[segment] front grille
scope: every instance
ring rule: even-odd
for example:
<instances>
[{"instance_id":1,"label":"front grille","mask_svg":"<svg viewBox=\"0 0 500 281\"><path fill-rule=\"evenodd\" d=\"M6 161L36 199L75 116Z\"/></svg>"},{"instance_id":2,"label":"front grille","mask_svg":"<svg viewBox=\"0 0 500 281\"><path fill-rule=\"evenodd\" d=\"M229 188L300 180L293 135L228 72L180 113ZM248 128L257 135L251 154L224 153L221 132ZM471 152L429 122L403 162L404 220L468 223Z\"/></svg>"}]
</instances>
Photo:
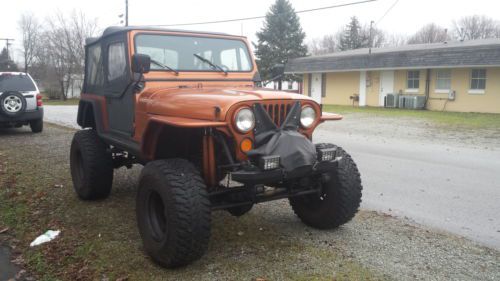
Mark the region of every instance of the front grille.
<instances>
[{"instance_id":1,"label":"front grille","mask_svg":"<svg viewBox=\"0 0 500 281\"><path fill-rule=\"evenodd\" d=\"M285 121L287 115L291 108L292 104L290 103L286 104L282 103L278 104L274 103L264 103L263 106L264 108L267 112L269 116L278 127Z\"/></svg>"}]
</instances>

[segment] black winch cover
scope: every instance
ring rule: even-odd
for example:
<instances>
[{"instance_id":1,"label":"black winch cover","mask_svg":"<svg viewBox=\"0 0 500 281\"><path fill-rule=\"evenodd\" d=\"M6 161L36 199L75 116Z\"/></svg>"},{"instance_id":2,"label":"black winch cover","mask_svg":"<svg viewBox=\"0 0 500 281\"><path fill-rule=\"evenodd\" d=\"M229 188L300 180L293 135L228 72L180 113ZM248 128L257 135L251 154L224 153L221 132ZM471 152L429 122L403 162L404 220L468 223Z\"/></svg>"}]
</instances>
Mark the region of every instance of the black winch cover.
<instances>
[{"instance_id":1,"label":"black winch cover","mask_svg":"<svg viewBox=\"0 0 500 281\"><path fill-rule=\"evenodd\" d=\"M287 173L301 167L313 165L316 161L316 150L313 143L298 131L300 123L301 107L301 103L297 101L291 108L285 120L279 129L262 105L257 102L254 106L254 111L256 123L254 131L256 148L248 152L248 157L253 157L273 155L279 155L282 166Z\"/></svg>"}]
</instances>

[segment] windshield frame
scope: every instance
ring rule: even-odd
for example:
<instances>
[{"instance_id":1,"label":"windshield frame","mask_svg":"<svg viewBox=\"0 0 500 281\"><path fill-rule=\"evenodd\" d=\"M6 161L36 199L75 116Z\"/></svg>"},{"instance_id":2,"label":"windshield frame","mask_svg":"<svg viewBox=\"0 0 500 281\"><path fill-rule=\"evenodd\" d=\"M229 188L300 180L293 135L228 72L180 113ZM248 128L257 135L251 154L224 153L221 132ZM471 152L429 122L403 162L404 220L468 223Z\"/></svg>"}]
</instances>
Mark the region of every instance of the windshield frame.
<instances>
[{"instance_id":1,"label":"windshield frame","mask_svg":"<svg viewBox=\"0 0 500 281\"><path fill-rule=\"evenodd\" d=\"M199 38L220 39L225 40L240 41L245 46L250 66L251 66L249 70L227 70L227 74L236 73L251 73L255 71L255 63L254 58L249 45L246 40L242 38L234 37L229 35L227 36L215 34L200 34L192 33L194 34L175 33L171 33L149 32L141 31L133 34L133 40L134 54L139 54L137 51L137 42L136 37L142 35L155 35L160 36L183 37L195 37ZM214 69L194 70L189 70L177 69L173 68L180 73L184 72L189 73L215 73L222 71ZM164 69L150 69L150 72L168 72L168 70Z\"/></svg>"}]
</instances>

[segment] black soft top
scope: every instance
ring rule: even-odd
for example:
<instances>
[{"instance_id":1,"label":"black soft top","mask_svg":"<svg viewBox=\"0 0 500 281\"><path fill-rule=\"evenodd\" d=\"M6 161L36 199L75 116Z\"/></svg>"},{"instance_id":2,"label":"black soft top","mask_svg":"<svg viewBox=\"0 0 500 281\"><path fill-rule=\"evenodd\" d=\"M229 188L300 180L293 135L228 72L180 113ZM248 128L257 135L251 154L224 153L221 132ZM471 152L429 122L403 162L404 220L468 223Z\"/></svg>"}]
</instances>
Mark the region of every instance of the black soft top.
<instances>
[{"instance_id":1,"label":"black soft top","mask_svg":"<svg viewBox=\"0 0 500 281\"><path fill-rule=\"evenodd\" d=\"M94 37L86 39L86 45L90 45L108 36L119 33L126 32L134 30L155 31L180 32L198 34L227 35L233 36L229 34L223 33L212 32L200 31L185 30L179 29L171 29L154 26L112 26L105 29L100 37ZM240 36L235 36L236 37L242 37Z\"/></svg>"}]
</instances>

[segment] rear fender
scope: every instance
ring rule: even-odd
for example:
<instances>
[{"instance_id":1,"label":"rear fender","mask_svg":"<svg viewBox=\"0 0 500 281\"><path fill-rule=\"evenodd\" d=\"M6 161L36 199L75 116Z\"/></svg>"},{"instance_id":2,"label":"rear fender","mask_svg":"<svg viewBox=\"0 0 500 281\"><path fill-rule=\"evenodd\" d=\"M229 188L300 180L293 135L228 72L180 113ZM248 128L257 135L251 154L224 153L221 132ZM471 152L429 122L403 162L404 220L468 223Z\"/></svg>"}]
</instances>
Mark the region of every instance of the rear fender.
<instances>
[{"instance_id":1,"label":"rear fender","mask_svg":"<svg viewBox=\"0 0 500 281\"><path fill-rule=\"evenodd\" d=\"M104 111L104 106L101 101L94 99L80 99L79 104L77 118L77 124L83 128L92 128L96 129L99 134L107 130L107 122L106 114L102 111Z\"/></svg>"}]
</instances>

